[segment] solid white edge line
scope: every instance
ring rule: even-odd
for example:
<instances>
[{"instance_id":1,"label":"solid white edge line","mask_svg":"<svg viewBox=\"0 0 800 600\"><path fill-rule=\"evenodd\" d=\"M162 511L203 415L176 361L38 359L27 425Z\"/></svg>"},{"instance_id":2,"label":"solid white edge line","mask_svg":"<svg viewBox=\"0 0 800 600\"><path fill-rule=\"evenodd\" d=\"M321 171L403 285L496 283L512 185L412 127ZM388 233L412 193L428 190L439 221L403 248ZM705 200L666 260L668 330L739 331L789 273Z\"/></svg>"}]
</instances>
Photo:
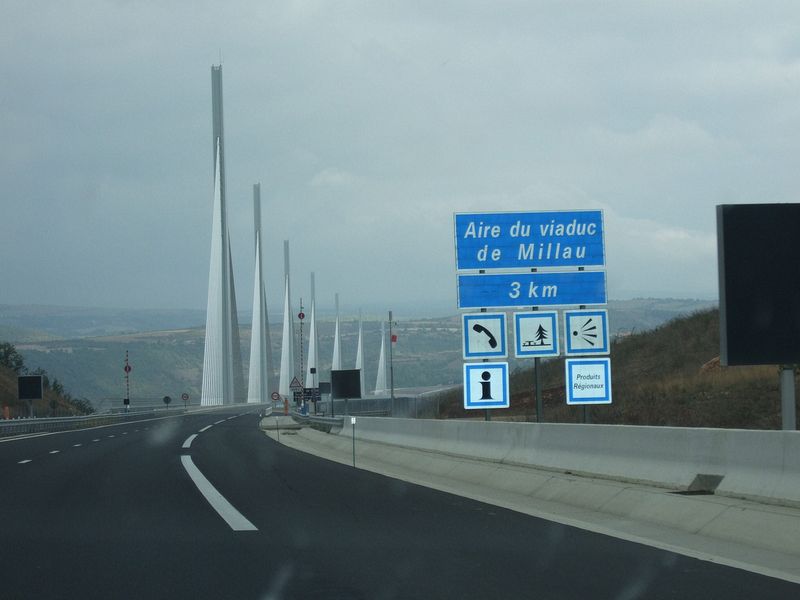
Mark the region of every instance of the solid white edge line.
<instances>
[{"instance_id":1,"label":"solid white edge line","mask_svg":"<svg viewBox=\"0 0 800 600\"><path fill-rule=\"evenodd\" d=\"M199 430L199 433L202 433L206 431L212 427L213 427L213 424L211 424Z\"/></svg>"},{"instance_id":2,"label":"solid white edge line","mask_svg":"<svg viewBox=\"0 0 800 600\"><path fill-rule=\"evenodd\" d=\"M256 527L232 506L214 487L199 470L194 464L190 456L186 455L181 455L181 461L187 473L200 492L219 515L234 531L259 531Z\"/></svg>"},{"instance_id":3,"label":"solid white edge line","mask_svg":"<svg viewBox=\"0 0 800 600\"><path fill-rule=\"evenodd\" d=\"M187 449L191 447L191 445L194 440L194 439L198 437L198 434L193 434L187 438L184 442L182 447L183 449Z\"/></svg>"}]
</instances>

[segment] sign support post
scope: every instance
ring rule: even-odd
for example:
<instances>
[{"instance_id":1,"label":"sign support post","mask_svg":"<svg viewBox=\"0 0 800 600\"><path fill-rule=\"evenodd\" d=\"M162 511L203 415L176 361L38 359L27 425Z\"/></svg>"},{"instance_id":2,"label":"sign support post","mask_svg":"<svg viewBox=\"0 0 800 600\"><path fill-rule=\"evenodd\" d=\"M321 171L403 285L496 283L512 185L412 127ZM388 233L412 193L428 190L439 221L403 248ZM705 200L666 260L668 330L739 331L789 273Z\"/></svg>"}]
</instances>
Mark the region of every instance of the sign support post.
<instances>
[{"instance_id":1,"label":"sign support post","mask_svg":"<svg viewBox=\"0 0 800 600\"><path fill-rule=\"evenodd\" d=\"M543 422L543 402L541 384L540 357L534 357L534 379L535 391L536 413L536 422L540 423Z\"/></svg>"},{"instance_id":2,"label":"sign support post","mask_svg":"<svg viewBox=\"0 0 800 600\"><path fill-rule=\"evenodd\" d=\"M394 416L394 404L395 398L394 389L393 366L393 324L393 313L390 309L389 314L389 359L390 381L390 403L391 407L390 412L391 416Z\"/></svg>"},{"instance_id":3,"label":"sign support post","mask_svg":"<svg viewBox=\"0 0 800 600\"><path fill-rule=\"evenodd\" d=\"M303 326L305 315L303 311L304 310L302 297L300 300L300 312L298 313L298 317L300 321L300 377L303 377L304 372L304 368L303 331Z\"/></svg>"},{"instance_id":4,"label":"sign support post","mask_svg":"<svg viewBox=\"0 0 800 600\"><path fill-rule=\"evenodd\" d=\"M129 412L130 400L130 387L129 376L132 369L129 363L129 359L128 350L126 350L125 357L125 362L124 367L126 392L125 397L123 401L125 412Z\"/></svg>"},{"instance_id":5,"label":"sign support post","mask_svg":"<svg viewBox=\"0 0 800 600\"><path fill-rule=\"evenodd\" d=\"M584 404L583 409L583 424L590 424L591 422L590 406ZM585 305L580 305L578 309L582 310L586 308ZM567 336L569 339L569 332L567 332ZM581 270L583 269L578 269Z\"/></svg>"},{"instance_id":6,"label":"sign support post","mask_svg":"<svg viewBox=\"0 0 800 600\"><path fill-rule=\"evenodd\" d=\"M782 365L780 375L781 407L782 430L796 430L796 407L795 384L795 371L794 366L788 365Z\"/></svg>"},{"instance_id":7,"label":"sign support post","mask_svg":"<svg viewBox=\"0 0 800 600\"><path fill-rule=\"evenodd\" d=\"M485 409L485 421L489 422L490 420L491 422L491 414L489 408ZM487 308L481 308L479 312L483 313L487 312ZM488 359L483 358L482 361L484 363L488 362Z\"/></svg>"},{"instance_id":8,"label":"sign support post","mask_svg":"<svg viewBox=\"0 0 800 600\"><path fill-rule=\"evenodd\" d=\"M536 406L536 422L539 423L543 422L543 402L541 386L540 357L534 357L534 380L535 390L534 390ZM532 306L531 311L538 311L538 306Z\"/></svg>"}]
</instances>

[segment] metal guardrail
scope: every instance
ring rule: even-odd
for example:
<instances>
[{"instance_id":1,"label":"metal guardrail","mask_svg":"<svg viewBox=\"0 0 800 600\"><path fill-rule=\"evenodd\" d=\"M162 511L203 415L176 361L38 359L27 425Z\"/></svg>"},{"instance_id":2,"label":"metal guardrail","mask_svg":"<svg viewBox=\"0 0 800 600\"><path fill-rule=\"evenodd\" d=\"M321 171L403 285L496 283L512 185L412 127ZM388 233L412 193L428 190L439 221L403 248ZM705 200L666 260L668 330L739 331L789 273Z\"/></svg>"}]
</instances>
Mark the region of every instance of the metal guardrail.
<instances>
[{"instance_id":1,"label":"metal guardrail","mask_svg":"<svg viewBox=\"0 0 800 600\"><path fill-rule=\"evenodd\" d=\"M304 415L298 412L293 411L290 416L297 422L304 425L308 425L316 429L319 429L328 432L334 427L342 427L344 416L340 417L330 417L315 415Z\"/></svg>"},{"instance_id":2,"label":"metal guardrail","mask_svg":"<svg viewBox=\"0 0 800 600\"><path fill-rule=\"evenodd\" d=\"M141 420L151 417L156 416L155 411L124 414L91 415L87 416L69 417L22 419L17 419L0 421L0 437L37 433L69 430Z\"/></svg>"},{"instance_id":3,"label":"metal guardrail","mask_svg":"<svg viewBox=\"0 0 800 600\"><path fill-rule=\"evenodd\" d=\"M429 395L409 396L396 396L393 402L390 397L367 397L333 401L335 415L340 414L358 416L390 416L402 418L422 418L433 419L438 418L440 399L438 393ZM318 408L330 414L332 400L325 400L318 403Z\"/></svg>"},{"instance_id":4,"label":"metal guardrail","mask_svg":"<svg viewBox=\"0 0 800 600\"><path fill-rule=\"evenodd\" d=\"M212 411L231 408L235 406L262 407L266 405L250 404L246 405L227 405L208 407L197 407L193 409L176 408L172 409L156 409L126 413L107 414L70 417L66 417L0 420L0 437L81 429L105 425L110 425L137 421L157 417L165 417L188 413Z\"/></svg>"}]
</instances>

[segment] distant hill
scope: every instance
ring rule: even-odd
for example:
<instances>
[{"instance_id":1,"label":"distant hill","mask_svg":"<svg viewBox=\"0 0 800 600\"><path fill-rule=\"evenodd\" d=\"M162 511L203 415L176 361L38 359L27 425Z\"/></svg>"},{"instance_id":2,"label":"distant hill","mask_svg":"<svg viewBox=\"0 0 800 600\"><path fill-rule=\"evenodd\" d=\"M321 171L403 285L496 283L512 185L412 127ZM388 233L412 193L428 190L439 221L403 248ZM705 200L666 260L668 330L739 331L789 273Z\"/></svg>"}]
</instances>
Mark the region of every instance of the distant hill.
<instances>
[{"instance_id":1,"label":"distant hill","mask_svg":"<svg viewBox=\"0 0 800 600\"><path fill-rule=\"evenodd\" d=\"M205 310L146 310L103 308L66 307L38 305L0 305L0 340L12 342L26 342L59 339L70 339L169 329L176 329L203 326L205 322Z\"/></svg>"},{"instance_id":2,"label":"distant hill","mask_svg":"<svg viewBox=\"0 0 800 600\"><path fill-rule=\"evenodd\" d=\"M717 309L707 309L685 317L676 318L652 330L617 337L611 348L613 405L590 408L592 423L771 429L780 429L780 398L777 366L723 367L719 366L719 317ZM562 358L542 362L542 379L544 394L544 420L548 422L581 422L584 408L566 406L564 362ZM533 370L528 366L511 374L511 408L506 411L493 411L494 418L534 419L535 411ZM462 408L462 390L457 388L442 398L443 416L454 418L483 416Z\"/></svg>"},{"instance_id":3,"label":"distant hill","mask_svg":"<svg viewBox=\"0 0 800 600\"><path fill-rule=\"evenodd\" d=\"M199 311L121 311L117 321L113 309L104 309L95 314L89 309L64 309L56 307L0 307L0 327L20 327L40 332L26 340L11 339L32 368L40 367L55 375L73 394L90 399L98 409L120 402L125 392L122 368L126 349L133 367L131 378L132 401L158 403L165 394L177 399L184 392L189 393L193 402L199 401L204 343L203 316ZM398 341L394 346L395 386L406 388L461 384L462 375L461 320L455 313L444 317L414 318L396 312ZM609 307L611 330L619 336L651 329L676 316L710 306L708 301L669 299L639 299L611 302ZM364 322L367 389L374 388L380 344L380 323L373 317ZM318 322L322 381L327 380L333 346L333 321L328 318ZM357 319L343 316L341 330L344 367L354 367L357 336ZM270 315L272 345L276 362L280 356L281 322ZM246 369L249 353L249 330L244 326L241 331L243 356ZM67 332L102 330L105 335L62 337ZM524 368L528 363L511 359L512 368ZM58 333L58 339L47 338Z\"/></svg>"}]
</instances>

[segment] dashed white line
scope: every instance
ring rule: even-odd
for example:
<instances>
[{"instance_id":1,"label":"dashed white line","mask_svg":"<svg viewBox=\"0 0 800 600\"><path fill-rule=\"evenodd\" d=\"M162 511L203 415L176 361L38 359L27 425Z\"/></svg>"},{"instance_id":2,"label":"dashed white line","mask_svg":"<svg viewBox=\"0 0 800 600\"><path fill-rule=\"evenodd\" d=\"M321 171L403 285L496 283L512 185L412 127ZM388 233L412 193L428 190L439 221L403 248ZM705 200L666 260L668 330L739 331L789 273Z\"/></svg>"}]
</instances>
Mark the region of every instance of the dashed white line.
<instances>
[{"instance_id":1,"label":"dashed white line","mask_svg":"<svg viewBox=\"0 0 800 600\"><path fill-rule=\"evenodd\" d=\"M100 439L93 439L92 442L100 442Z\"/></svg>"},{"instance_id":2,"label":"dashed white line","mask_svg":"<svg viewBox=\"0 0 800 600\"><path fill-rule=\"evenodd\" d=\"M226 420L224 419L222 419L217 421L213 424L216 425L223 423Z\"/></svg>"},{"instance_id":3,"label":"dashed white line","mask_svg":"<svg viewBox=\"0 0 800 600\"><path fill-rule=\"evenodd\" d=\"M18 461L17 465L18 464L24 464L32 462L32 460L30 459L23 459L25 460Z\"/></svg>"},{"instance_id":4,"label":"dashed white line","mask_svg":"<svg viewBox=\"0 0 800 600\"><path fill-rule=\"evenodd\" d=\"M110 438L114 438L116 436L112 435L109 435L106 437Z\"/></svg>"},{"instance_id":5,"label":"dashed white line","mask_svg":"<svg viewBox=\"0 0 800 600\"><path fill-rule=\"evenodd\" d=\"M129 433L127 432L122 432L122 435L126 435Z\"/></svg>"},{"instance_id":6,"label":"dashed white line","mask_svg":"<svg viewBox=\"0 0 800 600\"><path fill-rule=\"evenodd\" d=\"M73 444L73 447L80 447L83 445L80 443L76 443L78 444Z\"/></svg>"},{"instance_id":7,"label":"dashed white line","mask_svg":"<svg viewBox=\"0 0 800 600\"><path fill-rule=\"evenodd\" d=\"M222 496L197 468L189 455L181 455L181 461L186 471L201 493L209 503L220 516L234 531L256 531L259 530Z\"/></svg>"},{"instance_id":8,"label":"dashed white line","mask_svg":"<svg viewBox=\"0 0 800 600\"><path fill-rule=\"evenodd\" d=\"M50 455L55 454L60 453L60 450L53 450L49 452Z\"/></svg>"},{"instance_id":9,"label":"dashed white line","mask_svg":"<svg viewBox=\"0 0 800 600\"><path fill-rule=\"evenodd\" d=\"M199 433L202 433L206 431L212 427L213 427L213 423L212 425L209 425L199 430Z\"/></svg>"},{"instance_id":10,"label":"dashed white line","mask_svg":"<svg viewBox=\"0 0 800 600\"><path fill-rule=\"evenodd\" d=\"M194 439L198 437L198 434L193 434L187 438L184 442L182 448L186 449L190 448L192 443Z\"/></svg>"}]
</instances>

